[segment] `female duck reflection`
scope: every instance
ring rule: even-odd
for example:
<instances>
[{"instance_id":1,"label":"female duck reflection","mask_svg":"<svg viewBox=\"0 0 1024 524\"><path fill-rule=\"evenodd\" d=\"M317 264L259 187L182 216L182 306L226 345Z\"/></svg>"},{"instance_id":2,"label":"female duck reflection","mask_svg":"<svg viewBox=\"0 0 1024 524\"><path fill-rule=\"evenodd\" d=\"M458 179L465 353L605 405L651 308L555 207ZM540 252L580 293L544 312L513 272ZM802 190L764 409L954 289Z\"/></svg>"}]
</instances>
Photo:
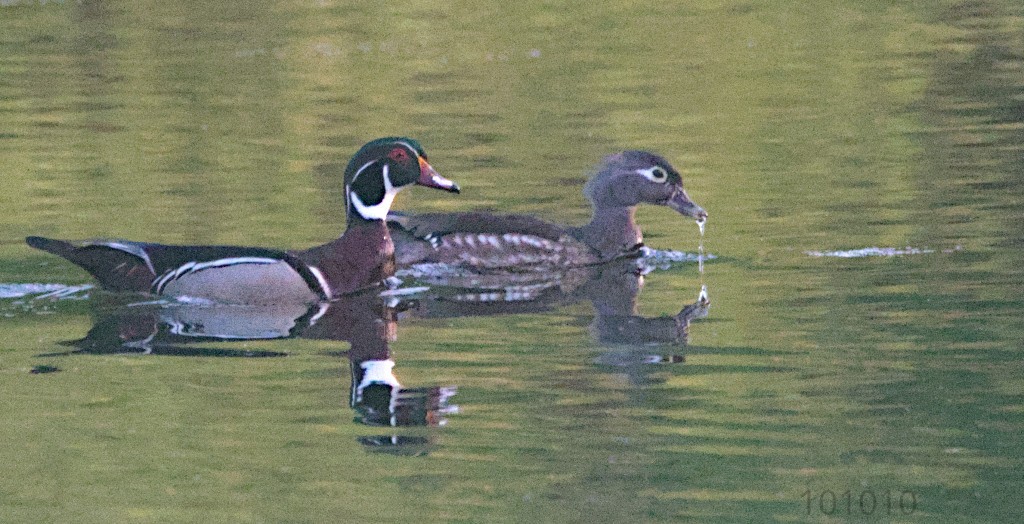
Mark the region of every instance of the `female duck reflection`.
<instances>
[{"instance_id":1,"label":"female duck reflection","mask_svg":"<svg viewBox=\"0 0 1024 524\"><path fill-rule=\"evenodd\" d=\"M446 424L445 414L457 412L457 406L448 404L457 387L432 386L412 389L403 387L395 375L390 343L396 340L398 313L408 307L408 303L386 301L375 293L361 293L318 305L287 304L268 306L215 306L192 304L123 307L104 313L84 338L64 343L78 348L74 353L137 353L188 356L256 357L286 356L280 352L196 347L195 343L297 338L344 341L351 345L346 354L350 362L351 378L350 405L356 412L356 420L367 425L382 426L437 426Z\"/></svg>"},{"instance_id":2,"label":"female duck reflection","mask_svg":"<svg viewBox=\"0 0 1024 524\"><path fill-rule=\"evenodd\" d=\"M557 272L492 273L466 272L444 272L442 267L424 267L423 271L407 274L435 286L441 286L433 294L418 301L413 313L423 317L451 317L543 312L582 301L590 301L596 314L590 325L590 333L596 342L609 346L597 359L599 363L627 369L635 383L645 383L650 369L646 364L683 362L684 356L678 351L688 343L690 321L707 316L711 304L703 285L697 299L672 316L646 317L638 315L638 298L643 286L645 271L641 261L634 259L621 259L605 264L567 269ZM667 347L667 353L652 354L652 346Z\"/></svg>"}]
</instances>

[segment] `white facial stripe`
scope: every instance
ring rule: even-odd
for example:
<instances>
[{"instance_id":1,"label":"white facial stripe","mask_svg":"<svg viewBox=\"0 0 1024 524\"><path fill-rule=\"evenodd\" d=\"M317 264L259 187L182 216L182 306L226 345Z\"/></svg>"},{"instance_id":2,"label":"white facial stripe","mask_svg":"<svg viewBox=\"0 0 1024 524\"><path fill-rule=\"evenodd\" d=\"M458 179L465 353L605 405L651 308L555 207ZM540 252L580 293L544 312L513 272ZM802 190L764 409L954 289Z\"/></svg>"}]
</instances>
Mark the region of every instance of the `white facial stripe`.
<instances>
[{"instance_id":1,"label":"white facial stripe","mask_svg":"<svg viewBox=\"0 0 1024 524\"><path fill-rule=\"evenodd\" d=\"M667 171L659 166L655 166L645 169L637 169L636 172L642 175L649 180L656 183L665 183L668 179Z\"/></svg>"},{"instance_id":2,"label":"white facial stripe","mask_svg":"<svg viewBox=\"0 0 1024 524\"><path fill-rule=\"evenodd\" d=\"M350 184L355 182L358 178L361 173L369 167L377 162L377 160L373 160L365 164L358 169L353 177L352 182L351 180Z\"/></svg>"},{"instance_id":3,"label":"white facial stripe","mask_svg":"<svg viewBox=\"0 0 1024 524\"><path fill-rule=\"evenodd\" d=\"M385 193L388 193L395 189L390 180L389 173L389 165L385 164L382 170L382 178L384 183L385 189Z\"/></svg>"},{"instance_id":4,"label":"white facial stripe","mask_svg":"<svg viewBox=\"0 0 1024 524\"><path fill-rule=\"evenodd\" d=\"M363 203L355 193L350 193L350 199L358 214L362 217L368 220L384 220L387 216L393 201L399 190L393 189L386 192L384 197L379 204L368 206Z\"/></svg>"},{"instance_id":5,"label":"white facial stripe","mask_svg":"<svg viewBox=\"0 0 1024 524\"><path fill-rule=\"evenodd\" d=\"M352 205L352 196L354 196L351 191L351 183L354 183L358 178L361 173L369 167L377 162L377 159L372 161L368 162L359 168L356 172L350 184L346 185L346 194L349 195L346 212L347 213L349 212Z\"/></svg>"},{"instance_id":6,"label":"white facial stripe","mask_svg":"<svg viewBox=\"0 0 1024 524\"><path fill-rule=\"evenodd\" d=\"M370 220L385 220L395 197L402 188L395 188L391 183L389 176L389 169L386 163L382 171L385 193L381 202L375 205L365 205L354 191L349 190L349 200L356 209L358 214L365 219Z\"/></svg>"},{"instance_id":7,"label":"white facial stripe","mask_svg":"<svg viewBox=\"0 0 1024 524\"><path fill-rule=\"evenodd\" d=\"M415 148L410 144L406 142L402 141L399 141L398 143L405 146L412 153L415 158L419 158L419 154L417 153Z\"/></svg>"}]
</instances>

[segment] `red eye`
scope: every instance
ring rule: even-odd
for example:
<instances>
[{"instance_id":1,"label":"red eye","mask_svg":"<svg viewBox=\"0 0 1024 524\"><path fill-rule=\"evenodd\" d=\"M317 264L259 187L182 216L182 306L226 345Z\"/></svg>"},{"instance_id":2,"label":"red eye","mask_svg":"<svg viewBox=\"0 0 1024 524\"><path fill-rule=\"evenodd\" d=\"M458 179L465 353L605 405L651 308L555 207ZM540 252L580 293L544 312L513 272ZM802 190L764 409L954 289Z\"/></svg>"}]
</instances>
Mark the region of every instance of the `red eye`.
<instances>
[{"instance_id":1,"label":"red eye","mask_svg":"<svg viewBox=\"0 0 1024 524\"><path fill-rule=\"evenodd\" d=\"M404 149L400 148L395 148L390 152L388 156L393 160L397 162L402 164L407 163L409 159L409 155Z\"/></svg>"}]
</instances>

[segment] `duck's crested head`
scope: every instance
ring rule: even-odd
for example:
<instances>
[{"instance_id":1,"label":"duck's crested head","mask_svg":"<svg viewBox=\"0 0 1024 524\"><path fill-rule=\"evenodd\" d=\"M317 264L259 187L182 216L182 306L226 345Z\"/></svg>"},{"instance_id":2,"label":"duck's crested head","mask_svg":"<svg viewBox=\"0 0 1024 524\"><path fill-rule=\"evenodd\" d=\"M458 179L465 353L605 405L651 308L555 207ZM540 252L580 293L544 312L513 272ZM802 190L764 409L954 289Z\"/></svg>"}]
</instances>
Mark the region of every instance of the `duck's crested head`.
<instances>
[{"instance_id":1,"label":"duck's crested head","mask_svg":"<svg viewBox=\"0 0 1024 524\"><path fill-rule=\"evenodd\" d=\"M345 171L345 184L350 185L357 181L362 173L373 166L380 171L387 165L391 184L395 187L417 184L458 193L459 189L455 183L441 177L437 173L429 164L426 153L420 143L414 139L403 137L385 137L373 140L363 145L351 159Z\"/></svg>"},{"instance_id":2,"label":"duck's crested head","mask_svg":"<svg viewBox=\"0 0 1024 524\"><path fill-rule=\"evenodd\" d=\"M615 207L632 207L645 203L667 206L682 214L698 220L707 219L707 212L689 198L683 185L682 175L665 159L655 153L639 150L627 150L605 157L584 188L584 194L597 209Z\"/></svg>"},{"instance_id":3,"label":"duck's crested head","mask_svg":"<svg viewBox=\"0 0 1024 524\"><path fill-rule=\"evenodd\" d=\"M345 171L345 193L350 215L355 214L366 220L383 220L397 192L403 188L414 184L459 193L459 188L457 184L439 175L429 163L425 152L417 140L404 137L386 137L373 140L363 145L351 159Z\"/></svg>"}]
</instances>

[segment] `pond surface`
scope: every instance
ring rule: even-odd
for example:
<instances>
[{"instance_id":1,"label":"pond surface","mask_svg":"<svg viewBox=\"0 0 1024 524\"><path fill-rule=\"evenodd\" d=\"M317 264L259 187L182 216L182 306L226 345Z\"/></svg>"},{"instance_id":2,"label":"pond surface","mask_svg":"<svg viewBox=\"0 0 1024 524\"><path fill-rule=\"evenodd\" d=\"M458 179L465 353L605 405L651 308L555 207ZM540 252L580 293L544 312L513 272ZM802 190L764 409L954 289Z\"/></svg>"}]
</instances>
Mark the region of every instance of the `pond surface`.
<instances>
[{"instance_id":1,"label":"pond surface","mask_svg":"<svg viewBox=\"0 0 1024 524\"><path fill-rule=\"evenodd\" d=\"M757 2L407 2L390 6L342 1L144 2L0 0L0 359L0 520L7 522L173 522L474 521L600 522L865 520L878 521L1013 522L1024 512L1024 366L1020 353L1024 335L1024 7L1017 1L845 2L843 6ZM406 211L486 210L527 213L564 223L583 224L591 212L580 192L588 171L602 156L627 147L658 150L683 172L690 195L710 213L704 244L713 255L701 277L694 262L663 264L639 281L608 272L490 306L461 291L437 287L413 295L342 303L324 311L267 311L228 315L180 304L126 307L92 288L84 271L24 245L25 235L302 248L336 237L344 228L341 169L363 141L394 133L419 138L438 171L463 186L462 196L412 189L395 206ZM699 235L693 222L663 208L641 208L638 218L651 248L696 253ZM711 308L692 308L704 283ZM432 286L409 275L405 287Z\"/></svg>"}]
</instances>

